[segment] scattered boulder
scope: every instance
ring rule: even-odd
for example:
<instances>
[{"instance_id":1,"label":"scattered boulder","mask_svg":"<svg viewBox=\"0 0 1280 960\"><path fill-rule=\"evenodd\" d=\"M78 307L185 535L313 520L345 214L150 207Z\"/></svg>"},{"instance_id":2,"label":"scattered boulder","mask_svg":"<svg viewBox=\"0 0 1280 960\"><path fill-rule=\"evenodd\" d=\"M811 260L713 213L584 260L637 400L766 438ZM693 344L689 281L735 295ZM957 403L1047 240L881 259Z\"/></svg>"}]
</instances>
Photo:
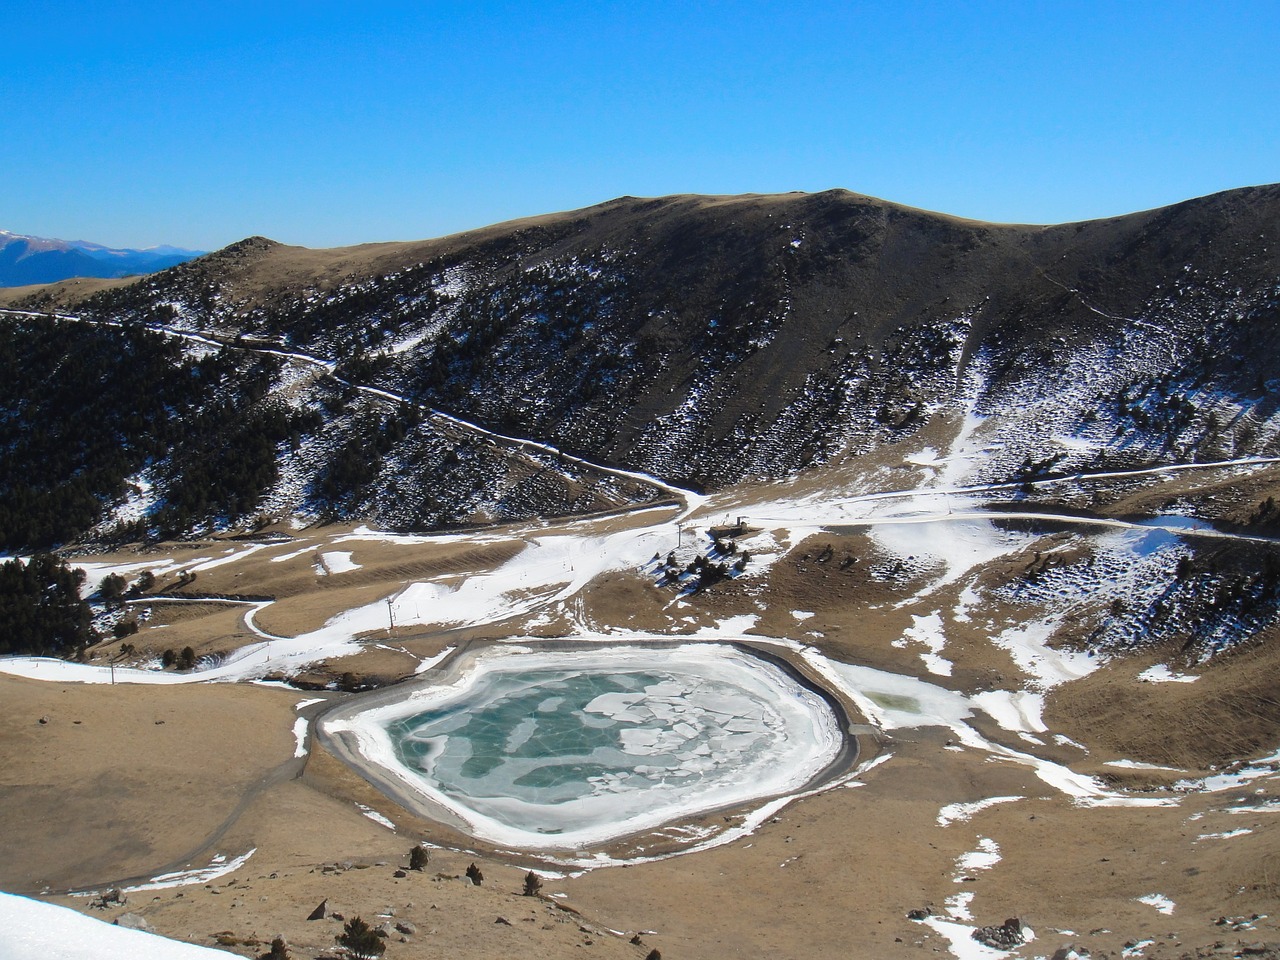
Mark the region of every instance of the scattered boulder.
<instances>
[{"instance_id":1,"label":"scattered boulder","mask_svg":"<svg viewBox=\"0 0 1280 960\"><path fill-rule=\"evenodd\" d=\"M932 909L928 907L923 908L918 908L910 910L906 915L907 919L914 921L922 921L933 915Z\"/></svg>"},{"instance_id":2,"label":"scattered boulder","mask_svg":"<svg viewBox=\"0 0 1280 960\"><path fill-rule=\"evenodd\" d=\"M122 890L118 888L113 888L101 894L96 898L90 902L90 907L103 910L124 905L128 902L127 898Z\"/></svg>"},{"instance_id":3,"label":"scattered boulder","mask_svg":"<svg viewBox=\"0 0 1280 960\"><path fill-rule=\"evenodd\" d=\"M511 926L511 922L504 917L499 916L495 919L494 923L504 925Z\"/></svg>"},{"instance_id":4,"label":"scattered boulder","mask_svg":"<svg viewBox=\"0 0 1280 960\"><path fill-rule=\"evenodd\" d=\"M326 898L313 910L307 918L308 921L319 920L325 919L329 912L328 903Z\"/></svg>"},{"instance_id":5,"label":"scattered boulder","mask_svg":"<svg viewBox=\"0 0 1280 960\"><path fill-rule=\"evenodd\" d=\"M409 869L420 872L424 871L429 861L429 855L427 849L419 843L410 850L409 857Z\"/></svg>"},{"instance_id":6,"label":"scattered boulder","mask_svg":"<svg viewBox=\"0 0 1280 960\"><path fill-rule=\"evenodd\" d=\"M139 914L135 913L126 913L116 918L113 924L126 928L154 934L155 932L154 927L143 917Z\"/></svg>"},{"instance_id":7,"label":"scattered boulder","mask_svg":"<svg viewBox=\"0 0 1280 960\"><path fill-rule=\"evenodd\" d=\"M411 936L417 933L416 925L409 921L401 919L396 921L394 925L396 931L402 935Z\"/></svg>"},{"instance_id":8,"label":"scattered boulder","mask_svg":"<svg viewBox=\"0 0 1280 960\"><path fill-rule=\"evenodd\" d=\"M398 869L393 872L393 877L398 879L407 877L407 872L402 869Z\"/></svg>"},{"instance_id":9,"label":"scattered boulder","mask_svg":"<svg viewBox=\"0 0 1280 960\"><path fill-rule=\"evenodd\" d=\"M1026 942L1026 935L1021 920L1017 917L1008 919L1000 926L988 926L975 929L972 934L973 939L995 949L1009 950Z\"/></svg>"}]
</instances>

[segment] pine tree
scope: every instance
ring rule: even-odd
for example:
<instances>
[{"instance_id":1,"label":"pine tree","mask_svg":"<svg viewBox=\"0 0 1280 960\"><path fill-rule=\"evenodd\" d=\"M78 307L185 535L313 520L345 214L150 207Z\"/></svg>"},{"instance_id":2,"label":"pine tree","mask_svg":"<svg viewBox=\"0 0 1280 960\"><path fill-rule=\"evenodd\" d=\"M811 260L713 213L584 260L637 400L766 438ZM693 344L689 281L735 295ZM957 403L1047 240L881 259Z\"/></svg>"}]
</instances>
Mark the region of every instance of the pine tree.
<instances>
[{"instance_id":1,"label":"pine tree","mask_svg":"<svg viewBox=\"0 0 1280 960\"><path fill-rule=\"evenodd\" d=\"M542 884L540 879L533 871L529 871L524 879L524 883L523 896L539 896Z\"/></svg>"},{"instance_id":2,"label":"pine tree","mask_svg":"<svg viewBox=\"0 0 1280 960\"><path fill-rule=\"evenodd\" d=\"M346 922L343 933L336 936L335 940L353 956L362 960L374 960L384 954L385 946L378 934L360 917L356 916Z\"/></svg>"}]
</instances>

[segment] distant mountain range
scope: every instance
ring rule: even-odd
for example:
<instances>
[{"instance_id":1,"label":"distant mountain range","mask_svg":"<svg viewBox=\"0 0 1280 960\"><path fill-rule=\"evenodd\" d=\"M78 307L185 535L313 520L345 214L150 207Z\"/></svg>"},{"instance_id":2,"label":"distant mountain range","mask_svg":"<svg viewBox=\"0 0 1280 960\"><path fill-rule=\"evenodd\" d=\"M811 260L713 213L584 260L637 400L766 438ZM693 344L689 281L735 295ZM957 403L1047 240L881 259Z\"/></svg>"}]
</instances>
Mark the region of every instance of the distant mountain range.
<instances>
[{"instance_id":1,"label":"distant mountain range","mask_svg":"<svg viewBox=\"0 0 1280 960\"><path fill-rule=\"evenodd\" d=\"M145 249L116 249L85 241L67 241L22 235L0 230L0 286L16 286L47 283L77 277L112 278L151 273L185 262L201 255L204 251L194 251L168 246L161 246Z\"/></svg>"}]
</instances>

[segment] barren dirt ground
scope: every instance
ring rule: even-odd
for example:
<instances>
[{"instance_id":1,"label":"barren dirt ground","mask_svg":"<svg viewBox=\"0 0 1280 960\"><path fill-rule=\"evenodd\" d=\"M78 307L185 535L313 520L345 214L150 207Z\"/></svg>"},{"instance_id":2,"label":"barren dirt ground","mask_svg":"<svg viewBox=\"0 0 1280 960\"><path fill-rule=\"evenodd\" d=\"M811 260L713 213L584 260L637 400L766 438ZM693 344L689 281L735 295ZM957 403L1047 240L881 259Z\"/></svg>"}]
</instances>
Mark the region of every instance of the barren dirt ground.
<instances>
[{"instance_id":1,"label":"barren dirt ground","mask_svg":"<svg viewBox=\"0 0 1280 960\"><path fill-rule=\"evenodd\" d=\"M1142 682L1137 675L1169 652L1115 659L1087 676L1049 690L1044 715L1048 730L1031 743L978 716L971 722L985 737L1146 797L1180 799L1174 807L1086 806L1037 775L1036 768L956 744L945 726L891 730L880 742L884 760L853 783L792 802L748 837L704 852L544 879L541 897L520 896L528 869L556 870L534 855L491 850L400 808L315 744L295 758L295 720L352 693L238 683L145 686L51 682L0 675L0 819L7 837L0 853L0 889L50 898L108 920L126 911L141 913L162 934L255 957L280 933L298 958L332 954L340 919L305 919L324 900L337 915L406 922L410 933L392 933L385 956L549 957L592 955L642 958L656 947L666 959L901 957L950 952L945 926L907 919L917 908L984 926L1017 916L1036 933L1018 957L1048 956L1067 944L1114 956L1140 942L1145 957L1177 957L1212 943L1279 939L1280 779L1273 774L1223 792L1174 794L1173 781L1211 774L1210 764L1274 751L1275 725L1248 707L1273 695L1279 660L1266 644L1202 667L1196 684ZM874 562L876 546L863 531L829 531L789 546L768 572L683 600L639 570L608 573L541 618L495 621L465 630L443 624L375 630L361 653L315 665L300 676L320 686L342 676L387 684L413 675L420 662L466 637L566 636L581 626L688 635L750 612L757 620L744 634L804 641L834 660L923 677L918 649L898 642L915 617L959 602L959 581L920 599L921 579L881 582L816 560L828 545L856 571ZM184 593L272 595L279 600L254 616L258 628L288 636L315 629L346 609L396 595L408 580L479 575L515 556L529 531L488 532L482 542L333 542L347 530L311 530L203 573ZM200 654L229 652L260 639L244 623L246 606L156 601L133 643L136 660L191 644ZM983 638L1020 614L992 600L972 608L970 621L949 624L950 676L927 679L964 695L1016 687L1025 679L1011 655ZM242 867L208 882L129 893L127 905L98 909L71 891L100 891L251 852ZM319 551L349 551L357 570L323 576L314 568ZM432 846L428 870L395 876L419 840ZM138 564L194 548L164 546L154 553L81 559ZM944 823L943 806L1008 798ZM999 580L1024 562L1015 556L995 562L983 575ZM1179 773L1107 764L1115 759L1174 767ZM120 654L117 641L94 651L100 664ZM462 877L471 862L485 874L479 887ZM591 532L624 529L626 520L612 520Z\"/></svg>"}]
</instances>

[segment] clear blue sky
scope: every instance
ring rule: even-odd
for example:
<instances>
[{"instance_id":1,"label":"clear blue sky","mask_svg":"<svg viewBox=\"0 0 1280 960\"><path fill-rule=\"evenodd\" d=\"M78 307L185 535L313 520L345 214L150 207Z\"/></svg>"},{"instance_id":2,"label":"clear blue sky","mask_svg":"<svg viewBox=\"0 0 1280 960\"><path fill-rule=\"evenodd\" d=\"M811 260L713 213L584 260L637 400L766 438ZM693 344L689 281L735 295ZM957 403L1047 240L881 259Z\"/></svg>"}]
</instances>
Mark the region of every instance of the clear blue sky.
<instances>
[{"instance_id":1,"label":"clear blue sky","mask_svg":"<svg viewBox=\"0 0 1280 960\"><path fill-rule=\"evenodd\" d=\"M990 221L1057 222L1120 214L1242 185L1280 181L1280 2L1261 2L911 2L489 2L110 2L15 2L0 15L0 229L126 246L166 243L212 249L253 233L311 246L436 236L526 215L585 206L624 194L775 192L843 187L902 203Z\"/></svg>"}]
</instances>

